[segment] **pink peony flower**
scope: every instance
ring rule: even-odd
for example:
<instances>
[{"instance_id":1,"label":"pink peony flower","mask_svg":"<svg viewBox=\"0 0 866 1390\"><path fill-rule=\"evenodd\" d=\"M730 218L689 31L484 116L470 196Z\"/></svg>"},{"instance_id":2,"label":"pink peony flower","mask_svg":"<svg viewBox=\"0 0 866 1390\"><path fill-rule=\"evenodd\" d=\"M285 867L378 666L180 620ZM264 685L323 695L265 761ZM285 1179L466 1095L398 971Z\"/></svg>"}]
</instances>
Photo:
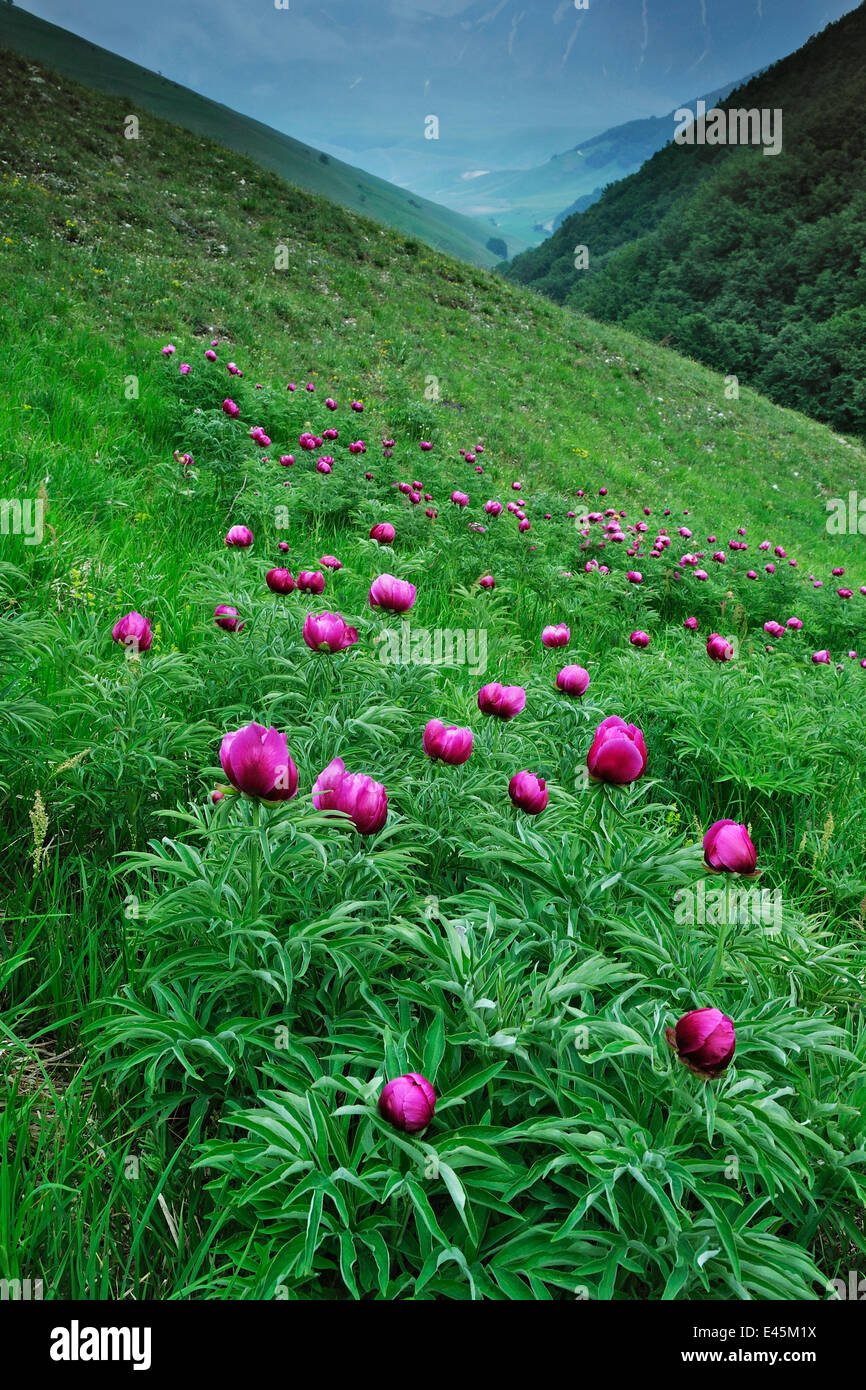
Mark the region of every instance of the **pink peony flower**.
<instances>
[{"instance_id":1,"label":"pink peony flower","mask_svg":"<svg viewBox=\"0 0 866 1390\"><path fill-rule=\"evenodd\" d=\"M314 806L321 811L338 811L349 816L359 833L366 836L375 833L382 828L387 817L388 802L385 788L366 774L346 774L344 762L338 756L321 772L314 785L312 795Z\"/></svg>"},{"instance_id":2,"label":"pink peony flower","mask_svg":"<svg viewBox=\"0 0 866 1390\"><path fill-rule=\"evenodd\" d=\"M414 605L416 597L416 586L406 581L400 580L389 574L382 574L375 579L370 587L368 596L370 607L377 607L394 612L406 612Z\"/></svg>"},{"instance_id":3,"label":"pink peony flower","mask_svg":"<svg viewBox=\"0 0 866 1390\"><path fill-rule=\"evenodd\" d=\"M325 576L320 572L300 571L297 577L297 586L300 591L320 594L324 591L325 585Z\"/></svg>"},{"instance_id":4,"label":"pink peony flower","mask_svg":"<svg viewBox=\"0 0 866 1390\"><path fill-rule=\"evenodd\" d=\"M689 1012L680 1018L674 1028L666 1028L665 1035L668 1043L678 1055L679 1059L695 1073L706 1079L716 1078L727 1068L734 1054L736 1042L735 1031L732 1020L714 1008L704 1008Z\"/></svg>"},{"instance_id":5,"label":"pink peony flower","mask_svg":"<svg viewBox=\"0 0 866 1390\"><path fill-rule=\"evenodd\" d=\"M587 757L587 767L592 778L618 785L629 785L643 776L647 765L647 750L642 732L636 725L628 724L618 716L609 716L598 727Z\"/></svg>"},{"instance_id":6,"label":"pink peony flower","mask_svg":"<svg viewBox=\"0 0 866 1390\"><path fill-rule=\"evenodd\" d=\"M288 752L286 736L273 727L267 728L254 722L237 731L225 735L220 746L220 761L228 781L242 794L269 802L282 802L290 799L297 793L298 771Z\"/></svg>"},{"instance_id":7,"label":"pink peony flower","mask_svg":"<svg viewBox=\"0 0 866 1390\"><path fill-rule=\"evenodd\" d=\"M710 635L707 641L707 654L713 660L719 662L725 662L730 661L734 655L733 647L720 635L715 633Z\"/></svg>"},{"instance_id":8,"label":"pink peony flower","mask_svg":"<svg viewBox=\"0 0 866 1390\"><path fill-rule=\"evenodd\" d=\"M344 650L358 642L358 632L356 628L348 626L342 616L336 613L326 612L316 615L309 613L304 621L302 633L304 642L311 650L330 654Z\"/></svg>"},{"instance_id":9,"label":"pink peony flower","mask_svg":"<svg viewBox=\"0 0 866 1390\"><path fill-rule=\"evenodd\" d=\"M253 533L249 528L243 525L234 525L228 532L225 538L225 545L231 548L236 548L245 549L253 544Z\"/></svg>"},{"instance_id":10,"label":"pink peony flower","mask_svg":"<svg viewBox=\"0 0 866 1390\"><path fill-rule=\"evenodd\" d=\"M468 727L448 726L438 719L428 721L423 734L423 750L433 761L438 759L449 765L458 766L466 762L472 753L473 745L472 731Z\"/></svg>"},{"instance_id":11,"label":"pink peony flower","mask_svg":"<svg viewBox=\"0 0 866 1390\"><path fill-rule=\"evenodd\" d=\"M510 799L515 806L530 815L540 814L547 806L549 797L545 781L525 770L515 774L510 781L508 790Z\"/></svg>"},{"instance_id":12,"label":"pink peony flower","mask_svg":"<svg viewBox=\"0 0 866 1390\"><path fill-rule=\"evenodd\" d=\"M292 592L295 587L295 582L293 577L287 569L274 568L268 571L265 577L265 581L268 587L272 592L284 595Z\"/></svg>"},{"instance_id":13,"label":"pink peony flower","mask_svg":"<svg viewBox=\"0 0 866 1390\"><path fill-rule=\"evenodd\" d=\"M522 686L504 686L496 681L484 686L479 690L477 700L479 709L482 713L508 721L522 711L526 703L526 692Z\"/></svg>"},{"instance_id":14,"label":"pink peony flower","mask_svg":"<svg viewBox=\"0 0 866 1390\"><path fill-rule=\"evenodd\" d=\"M567 665L560 670L555 679L555 686L562 692L575 697L581 697L586 691L590 683L588 672L579 665Z\"/></svg>"},{"instance_id":15,"label":"pink peony flower","mask_svg":"<svg viewBox=\"0 0 866 1390\"><path fill-rule=\"evenodd\" d=\"M434 1115L436 1098L432 1085L420 1073L412 1072L396 1078L385 1086L379 1098L378 1109L381 1116L399 1130L411 1134L420 1132L427 1128Z\"/></svg>"},{"instance_id":16,"label":"pink peony flower","mask_svg":"<svg viewBox=\"0 0 866 1390\"><path fill-rule=\"evenodd\" d=\"M725 871L750 875L756 871L756 851L745 826L729 819L723 819L713 823L703 837L704 858L708 867L717 871Z\"/></svg>"},{"instance_id":17,"label":"pink peony flower","mask_svg":"<svg viewBox=\"0 0 866 1390\"><path fill-rule=\"evenodd\" d=\"M112 641L128 648L134 653L144 652L150 649L153 639L151 625L147 618L137 612L133 611L125 615L115 623L112 629Z\"/></svg>"},{"instance_id":18,"label":"pink peony flower","mask_svg":"<svg viewBox=\"0 0 866 1390\"><path fill-rule=\"evenodd\" d=\"M226 631L241 632L246 623L238 621L238 613L235 607L224 605L219 605L215 609L214 616L215 624Z\"/></svg>"}]
</instances>

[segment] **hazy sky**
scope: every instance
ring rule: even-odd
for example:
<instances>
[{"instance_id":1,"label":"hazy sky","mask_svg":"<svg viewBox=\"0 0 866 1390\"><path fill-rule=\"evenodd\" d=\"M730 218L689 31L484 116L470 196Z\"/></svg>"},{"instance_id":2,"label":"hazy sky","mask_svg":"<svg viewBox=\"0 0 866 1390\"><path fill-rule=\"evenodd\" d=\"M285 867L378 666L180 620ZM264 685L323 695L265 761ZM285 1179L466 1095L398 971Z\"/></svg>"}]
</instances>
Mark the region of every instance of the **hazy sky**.
<instances>
[{"instance_id":1,"label":"hazy sky","mask_svg":"<svg viewBox=\"0 0 866 1390\"><path fill-rule=\"evenodd\" d=\"M678 104L762 67L800 46L809 36L857 6L850 0L590 0L579 10L574 0L287 0L288 9L275 8L286 0L149 0L145 5L119 0L27 0L23 7L88 39L307 142L398 181L409 182L420 155L471 168L520 167L543 160L615 124L638 117L665 114ZM439 142L424 141L424 118L433 113L440 119Z\"/></svg>"}]
</instances>

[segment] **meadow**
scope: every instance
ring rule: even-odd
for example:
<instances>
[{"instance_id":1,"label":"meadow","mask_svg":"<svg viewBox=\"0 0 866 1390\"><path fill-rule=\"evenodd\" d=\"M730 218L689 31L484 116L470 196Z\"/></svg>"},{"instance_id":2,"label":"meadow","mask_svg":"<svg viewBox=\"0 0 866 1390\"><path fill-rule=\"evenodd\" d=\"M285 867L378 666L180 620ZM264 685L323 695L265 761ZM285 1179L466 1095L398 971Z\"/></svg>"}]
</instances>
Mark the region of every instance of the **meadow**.
<instances>
[{"instance_id":1,"label":"meadow","mask_svg":"<svg viewBox=\"0 0 866 1390\"><path fill-rule=\"evenodd\" d=\"M3 499L21 501L0 539L0 810L5 835L0 926L0 1277L44 1279L45 1297L339 1300L821 1300L862 1261L864 1037L864 622L862 536L827 532L828 503L865 487L863 447L692 362L554 304L292 188L239 156L143 114L137 141L124 138L127 107L8 54L2 68ZM775 915L731 914L718 887L774 895ZM23 534L26 501L42 504L42 540ZM600 744L596 730L614 715L631 728ZM710 1036L677 1022L712 1008ZM717 846L719 821L735 823L735 852ZM494 683L525 692L504 709ZM436 719L465 733L445 745Z\"/></svg>"}]
</instances>

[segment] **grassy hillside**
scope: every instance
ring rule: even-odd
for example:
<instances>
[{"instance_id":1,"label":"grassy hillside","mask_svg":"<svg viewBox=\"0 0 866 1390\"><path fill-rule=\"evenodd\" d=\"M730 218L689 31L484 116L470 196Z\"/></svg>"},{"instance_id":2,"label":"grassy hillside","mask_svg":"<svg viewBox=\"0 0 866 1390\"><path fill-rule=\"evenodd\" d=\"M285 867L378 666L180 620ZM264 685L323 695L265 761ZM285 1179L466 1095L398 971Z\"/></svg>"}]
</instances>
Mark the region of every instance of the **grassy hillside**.
<instances>
[{"instance_id":1,"label":"grassy hillside","mask_svg":"<svg viewBox=\"0 0 866 1390\"><path fill-rule=\"evenodd\" d=\"M828 535L826 502L866 483L863 448L748 391L728 402L721 377L298 191L244 159L154 118L137 143L123 140L126 105L11 55L2 63L0 309L6 379L0 433L6 520L0 540L0 902L0 1277L43 1278L46 1297L499 1300L820 1299L862 1261L866 770L862 723L865 566L858 534ZM286 734L298 795L275 806L227 794L221 740L254 720ZM366 836L313 807L312 785L333 757L387 789L387 821ZM680 1065L664 1030L699 1007L720 1009L737 1030L734 1061L712 1082ZM617 713L644 731L649 763L629 788L586 777L595 727ZM779 894L775 920L682 922L682 894L716 891L720 882ZM707 873L701 839L721 817L749 826L761 880ZM411 1071L427 1077L438 1097L431 1124L409 1134L377 1112L383 1084ZM673 541L660 555L602 539L582 508L611 506ZM311 652L301 633L307 613L339 610L359 640L337 656ZM462 767L431 761L421 739L432 718L472 729L474 752ZM525 688L526 708L507 723L479 711L478 688L494 680ZM405 617L371 607L367 590L383 571L417 587ZM275 565L324 575L324 593L272 594L263 576ZM546 781L550 802L536 816L511 805L509 781L523 769ZM149 619L153 645L127 660L111 629L130 610ZM589 671L582 699L554 688L566 662ZM424 634L458 643L452 666L430 661ZM731 637L736 659L718 665L705 648L713 631ZM543 627L568 624L568 648L543 647ZM804 625L772 641L762 625L794 616ZM253 530L251 550L224 545L233 525ZM216 605L236 608L243 630L217 627ZM394 523L392 547L368 537L378 522ZM695 544L708 577L677 561ZM788 550L769 573L762 541ZM24 524L44 504L42 542ZM504 507L519 494L528 531Z\"/></svg>"},{"instance_id":2,"label":"grassy hillside","mask_svg":"<svg viewBox=\"0 0 866 1390\"><path fill-rule=\"evenodd\" d=\"M0 8L0 46L42 63L91 88L126 99L125 115L150 113L216 141L240 155L246 155L296 187L324 197L470 263L490 267L502 259L501 234L485 224L448 209L332 157L85 40L12 5L2 4ZM506 237L508 256L523 249L526 243L518 237Z\"/></svg>"},{"instance_id":3,"label":"grassy hillside","mask_svg":"<svg viewBox=\"0 0 866 1390\"><path fill-rule=\"evenodd\" d=\"M843 431L866 432L864 267L862 251L866 219L866 158L859 135L866 59L866 6L861 5L797 52L731 94L721 108L781 109L783 116L783 149L777 156L765 157L758 147L668 145L629 178L607 189L599 203L567 220L548 242L512 262L505 274L578 309L659 340L722 371L732 373L781 402L810 413ZM575 247L589 248L589 268L575 270Z\"/></svg>"}]
</instances>

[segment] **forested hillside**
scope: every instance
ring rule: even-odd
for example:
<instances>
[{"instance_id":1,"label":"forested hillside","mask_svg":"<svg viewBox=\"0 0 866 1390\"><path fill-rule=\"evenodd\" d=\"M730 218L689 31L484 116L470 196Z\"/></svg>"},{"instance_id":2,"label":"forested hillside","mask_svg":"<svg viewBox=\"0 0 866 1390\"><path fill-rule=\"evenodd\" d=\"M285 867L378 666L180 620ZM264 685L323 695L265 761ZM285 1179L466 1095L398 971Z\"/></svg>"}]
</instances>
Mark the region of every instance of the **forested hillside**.
<instances>
[{"instance_id":1,"label":"forested hillside","mask_svg":"<svg viewBox=\"0 0 866 1390\"><path fill-rule=\"evenodd\" d=\"M760 147L667 145L634 175L608 188L599 203L567 220L546 243L514 260L504 273L594 317L621 324L744 381L782 403L806 411L843 432L866 433L866 159L862 135L862 110L866 92L866 7L861 6L795 53L731 94L723 109L780 109L784 116L781 154L765 157ZM575 270L577 246L588 247L589 267Z\"/></svg>"}]
</instances>

